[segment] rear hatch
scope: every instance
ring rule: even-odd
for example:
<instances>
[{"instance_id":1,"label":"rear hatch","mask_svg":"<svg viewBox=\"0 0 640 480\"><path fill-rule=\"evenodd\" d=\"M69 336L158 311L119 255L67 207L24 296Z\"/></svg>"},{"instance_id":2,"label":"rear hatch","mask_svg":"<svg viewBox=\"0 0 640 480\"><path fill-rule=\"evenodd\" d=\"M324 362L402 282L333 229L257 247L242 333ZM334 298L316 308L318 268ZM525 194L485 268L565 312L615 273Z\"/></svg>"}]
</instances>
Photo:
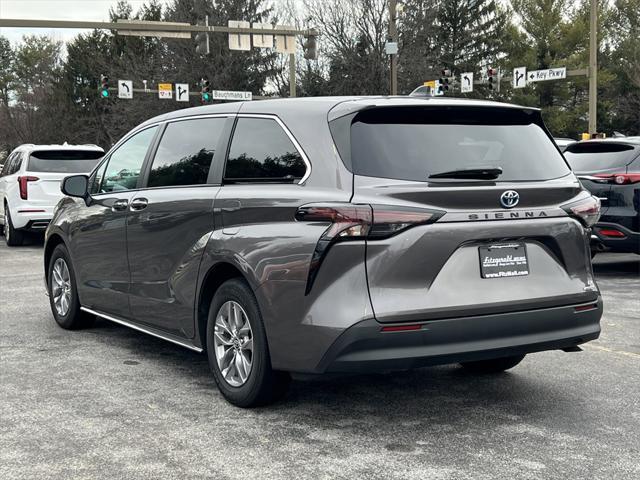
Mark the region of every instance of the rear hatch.
<instances>
[{"instance_id":1,"label":"rear hatch","mask_svg":"<svg viewBox=\"0 0 640 480\"><path fill-rule=\"evenodd\" d=\"M564 153L566 159L586 189L601 200L602 206L602 215L606 215L608 210L611 206L612 187L614 174L623 174L627 172L627 167L638 154L638 149L633 146L623 142L603 141L586 141L572 144Z\"/></svg>"},{"instance_id":2,"label":"rear hatch","mask_svg":"<svg viewBox=\"0 0 640 480\"><path fill-rule=\"evenodd\" d=\"M27 200L35 205L54 206L63 195L60 189L61 181L67 176L91 172L104 153L98 150L75 150L44 150L32 152L27 164Z\"/></svg>"},{"instance_id":3,"label":"rear hatch","mask_svg":"<svg viewBox=\"0 0 640 480\"><path fill-rule=\"evenodd\" d=\"M354 192L352 203L372 205L374 226L377 218L404 218L402 212L432 211L431 222L407 223L385 238L367 239L367 275L372 304L377 319L382 322L430 320L558 306L595 300L597 290L592 278L585 229L561 207L580 199L592 200L583 190L544 128L538 110L507 107L420 106L373 108L350 114L332 122L332 132L341 156L354 175Z\"/></svg>"}]
</instances>

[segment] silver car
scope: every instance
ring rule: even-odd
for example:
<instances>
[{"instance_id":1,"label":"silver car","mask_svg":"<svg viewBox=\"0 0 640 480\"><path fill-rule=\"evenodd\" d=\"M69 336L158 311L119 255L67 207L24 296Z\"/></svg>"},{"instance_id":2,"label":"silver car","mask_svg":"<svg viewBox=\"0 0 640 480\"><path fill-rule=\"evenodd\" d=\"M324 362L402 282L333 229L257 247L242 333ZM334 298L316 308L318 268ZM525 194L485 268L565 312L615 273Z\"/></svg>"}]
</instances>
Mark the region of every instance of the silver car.
<instances>
[{"instance_id":1,"label":"silver car","mask_svg":"<svg viewBox=\"0 0 640 480\"><path fill-rule=\"evenodd\" d=\"M537 109L485 101L398 97L335 97L243 102L182 110L151 119L127 134L89 175L68 177L61 188L69 196L60 203L46 233L44 260L53 317L61 327L71 329L86 326L97 316L206 354L221 393L233 404L245 407L269 403L284 394L292 372L311 374L392 370L455 362L477 373L499 372L515 366L528 354L546 350L578 351L577 345L599 337L602 305L589 256L590 228L599 217L599 201L583 189L557 149Z\"/></svg>"}]
</instances>

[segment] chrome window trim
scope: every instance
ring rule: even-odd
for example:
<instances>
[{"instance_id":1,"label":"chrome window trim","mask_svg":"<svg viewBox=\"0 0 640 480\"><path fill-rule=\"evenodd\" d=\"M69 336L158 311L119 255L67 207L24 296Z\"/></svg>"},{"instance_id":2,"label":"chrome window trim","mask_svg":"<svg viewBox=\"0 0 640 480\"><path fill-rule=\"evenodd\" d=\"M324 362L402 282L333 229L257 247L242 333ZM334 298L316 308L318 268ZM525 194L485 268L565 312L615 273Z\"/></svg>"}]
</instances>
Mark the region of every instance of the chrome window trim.
<instances>
[{"instance_id":1,"label":"chrome window trim","mask_svg":"<svg viewBox=\"0 0 640 480\"><path fill-rule=\"evenodd\" d=\"M167 341L181 346L200 353L204 350L196 346L185 340L178 339L160 334L128 321L105 314L85 307L81 307L81 310L88 313L127 327Z\"/></svg>"},{"instance_id":2,"label":"chrome window trim","mask_svg":"<svg viewBox=\"0 0 640 480\"><path fill-rule=\"evenodd\" d=\"M304 183L309 177L312 170L312 166L306 154L296 139L281 119L277 115L271 114L240 113L236 115L239 118L258 118L275 120L288 137L302 158L306 166L306 172L297 184L300 185ZM231 142L234 140L231 137ZM259 185L259 182L254 184Z\"/></svg>"},{"instance_id":3,"label":"chrome window trim","mask_svg":"<svg viewBox=\"0 0 640 480\"><path fill-rule=\"evenodd\" d=\"M156 127L166 124L182 121L206 118L234 117L237 118L258 118L274 120L280 126L292 143L300 155L304 162L306 167L306 172L297 184L300 185L304 184L310 176L312 171L312 166L310 161L304 150L291 132L281 119L277 115L273 114L233 113L213 113L211 114L202 114L192 115L161 120L132 131L115 144L105 155L110 157L120 146L130 138L140 132L149 128ZM232 143L233 137L230 140Z\"/></svg>"}]
</instances>

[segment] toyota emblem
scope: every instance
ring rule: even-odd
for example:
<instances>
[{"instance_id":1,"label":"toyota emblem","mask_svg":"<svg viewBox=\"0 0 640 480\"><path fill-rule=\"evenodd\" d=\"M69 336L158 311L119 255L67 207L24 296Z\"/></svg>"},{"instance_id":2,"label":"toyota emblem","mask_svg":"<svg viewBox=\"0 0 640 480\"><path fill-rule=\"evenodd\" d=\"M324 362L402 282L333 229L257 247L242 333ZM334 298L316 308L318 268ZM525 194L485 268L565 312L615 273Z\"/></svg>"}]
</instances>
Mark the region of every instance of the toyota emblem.
<instances>
[{"instance_id":1,"label":"toyota emblem","mask_svg":"<svg viewBox=\"0 0 640 480\"><path fill-rule=\"evenodd\" d=\"M501 205L505 208L513 208L518 204L519 200L519 193L513 190L508 190L503 193L500 197L500 201Z\"/></svg>"}]
</instances>

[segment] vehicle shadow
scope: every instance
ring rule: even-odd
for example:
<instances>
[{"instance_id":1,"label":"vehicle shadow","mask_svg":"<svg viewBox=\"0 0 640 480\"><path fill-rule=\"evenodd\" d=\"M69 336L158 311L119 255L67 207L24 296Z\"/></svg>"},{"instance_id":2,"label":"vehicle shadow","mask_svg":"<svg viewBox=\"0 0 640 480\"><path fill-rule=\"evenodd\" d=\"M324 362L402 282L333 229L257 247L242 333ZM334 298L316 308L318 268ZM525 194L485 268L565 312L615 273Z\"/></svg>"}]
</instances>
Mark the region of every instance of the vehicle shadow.
<instances>
[{"instance_id":1,"label":"vehicle shadow","mask_svg":"<svg viewBox=\"0 0 640 480\"><path fill-rule=\"evenodd\" d=\"M397 428L407 434L417 425L428 425L428 429L449 428L461 424L477 427L487 422L511 424L521 418L559 417L576 408L576 399L558 384L530 374L531 358L526 358L522 365L501 374L482 376L470 374L457 365L430 367L407 371L360 375L335 375L292 381L288 394L280 401L267 407L251 410L247 413L267 422L286 420L287 428L339 429L343 431L381 428L379 424L397 423ZM138 363L131 359L143 359L148 364L155 364L153 368L175 370L175 375L183 376L194 389L190 396L193 400L193 408L183 414L187 418L196 420L214 404L218 408L234 408L227 404L218 391L208 365L206 354L199 354L132 330L99 319L90 331L96 335L95 340L123 350L131 365ZM387 446L389 450L410 448L400 442Z\"/></svg>"},{"instance_id":2,"label":"vehicle shadow","mask_svg":"<svg viewBox=\"0 0 640 480\"><path fill-rule=\"evenodd\" d=\"M596 278L601 277L615 277L619 278L640 277L640 255L630 254L613 254L605 253L596 255L593 261L593 267Z\"/></svg>"},{"instance_id":3,"label":"vehicle shadow","mask_svg":"<svg viewBox=\"0 0 640 480\"><path fill-rule=\"evenodd\" d=\"M17 247L16 246L12 247L7 247L13 249L18 249L24 247L42 247L44 244L44 234L26 232L24 235L24 239L22 245ZM0 238L0 242L6 242L3 234Z\"/></svg>"}]
</instances>

